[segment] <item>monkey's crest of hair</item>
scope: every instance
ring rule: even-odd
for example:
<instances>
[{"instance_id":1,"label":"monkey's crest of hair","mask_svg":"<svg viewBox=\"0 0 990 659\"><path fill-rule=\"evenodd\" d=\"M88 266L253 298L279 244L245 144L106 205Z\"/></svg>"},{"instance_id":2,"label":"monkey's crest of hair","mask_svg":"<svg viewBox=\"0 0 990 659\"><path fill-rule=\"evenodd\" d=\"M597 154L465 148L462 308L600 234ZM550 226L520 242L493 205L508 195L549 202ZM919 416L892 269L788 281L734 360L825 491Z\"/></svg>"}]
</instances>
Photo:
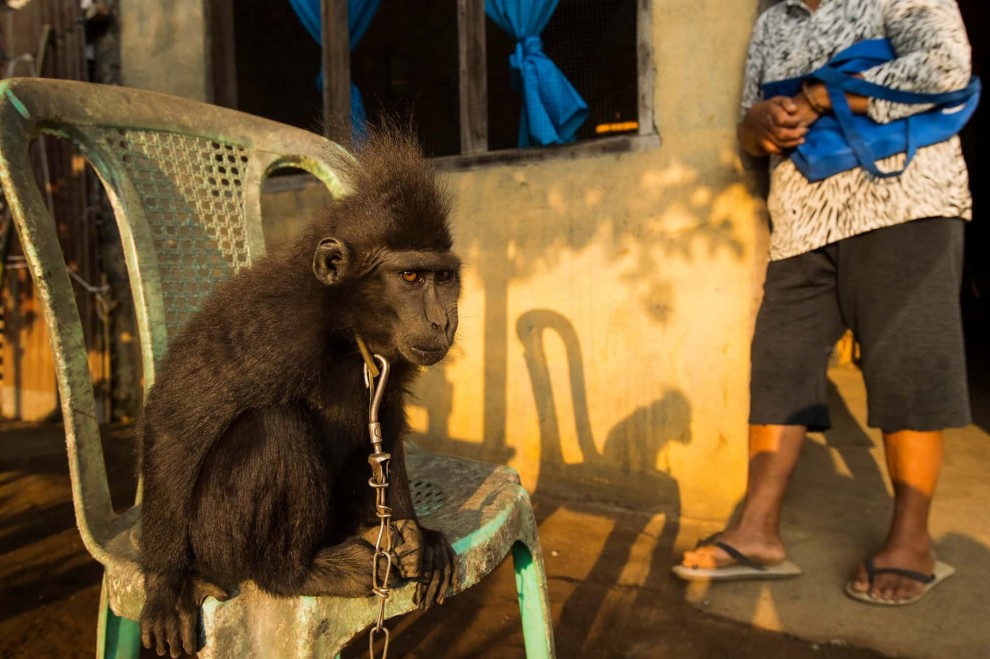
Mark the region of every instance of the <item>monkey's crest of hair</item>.
<instances>
[{"instance_id":1,"label":"monkey's crest of hair","mask_svg":"<svg viewBox=\"0 0 990 659\"><path fill-rule=\"evenodd\" d=\"M452 206L449 191L432 166L425 158L421 148L411 130L400 128L392 122L369 127L368 138L353 149L353 159L337 153L333 160L345 183L350 189L350 194L332 202L327 212L324 226L351 246L378 245L393 250L419 250L450 251L452 244L449 217Z\"/></svg>"}]
</instances>

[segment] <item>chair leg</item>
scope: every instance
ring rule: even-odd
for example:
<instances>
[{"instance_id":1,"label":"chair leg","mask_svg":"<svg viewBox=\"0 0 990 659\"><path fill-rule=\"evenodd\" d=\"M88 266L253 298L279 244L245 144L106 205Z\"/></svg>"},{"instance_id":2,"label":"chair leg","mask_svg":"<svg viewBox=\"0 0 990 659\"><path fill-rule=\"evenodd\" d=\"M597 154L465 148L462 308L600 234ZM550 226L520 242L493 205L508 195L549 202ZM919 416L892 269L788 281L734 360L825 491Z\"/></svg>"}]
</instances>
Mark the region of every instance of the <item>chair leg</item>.
<instances>
[{"instance_id":1,"label":"chair leg","mask_svg":"<svg viewBox=\"0 0 990 659\"><path fill-rule=\"evenodd\" d=\"M135 659L139 656L140 648L140 626L136 622L118 616L110 609L107 592L105 575L101 593L98 621L96 659Z\"/></svg>"},{"instance_id":2,"label":"chair leg","mask_svg":"<svg viewBox=\"0 0 990 659\"><path fill-rule=\"evenodd\" d=\"M546 579L542 557L538 555L534 557L533 553L525 543L517 541L512 548L517 590L522 621L526 655L527 659L552 659L555 655L552 622Z\"/></svg>"}]
</instances>

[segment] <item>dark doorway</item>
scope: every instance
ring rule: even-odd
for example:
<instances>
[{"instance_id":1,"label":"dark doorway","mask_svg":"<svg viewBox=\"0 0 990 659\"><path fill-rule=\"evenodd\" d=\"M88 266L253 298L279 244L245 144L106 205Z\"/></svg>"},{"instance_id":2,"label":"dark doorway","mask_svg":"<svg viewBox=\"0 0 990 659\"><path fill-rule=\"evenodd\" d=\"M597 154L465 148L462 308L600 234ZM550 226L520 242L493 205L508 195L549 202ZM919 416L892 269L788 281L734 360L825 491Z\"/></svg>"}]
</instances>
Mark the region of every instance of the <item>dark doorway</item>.
<instances>
[{"instance_id":1,"label":"dark doorway","mask_svg":"<svg viewBox=\"0 0 990 659\"><path fill-rule=\"evenodd\" d=\"M967 333L967 342L971 351L984 352L990 348L990 260L987 256L990 251L990 212L988 208L990 196L986 183L988 172L987 150L990 145L987 138L987 125L990 120L990 103L985 89L983 99L974 117L962 133L962 144L969 171L974 204L974 221L968 225L963 296ZM958 0L968 30L972 46L974 75L981 76L986 86L989 73L986 64L987 47L981 36L981 27L986 26L990 13L990 7L985 0Z\"/></svg>"},{"instance_id":2,"label":"dark doorway","mask_svg":"<svg viewBox=\"0 0 990 659\"><path fill-rule=\"evenodd\" d=\"M990 398L990 257L990 192L986 183L990 167L987 156L988 143L987 124L990 119L990 99L984 89L983 100L976 114L962 133L962 146L969 170L974 206L974 218L967 228L964 282L962 296L966 336L973 419L975 424L990 432L990 408L986 405ZM986 86L990 73L987 67L987 46L980 32L987 23L990 7L985 0L958 0L968 30L972 46L974 74L980 76Z\"/></svg>"}]
</instances>

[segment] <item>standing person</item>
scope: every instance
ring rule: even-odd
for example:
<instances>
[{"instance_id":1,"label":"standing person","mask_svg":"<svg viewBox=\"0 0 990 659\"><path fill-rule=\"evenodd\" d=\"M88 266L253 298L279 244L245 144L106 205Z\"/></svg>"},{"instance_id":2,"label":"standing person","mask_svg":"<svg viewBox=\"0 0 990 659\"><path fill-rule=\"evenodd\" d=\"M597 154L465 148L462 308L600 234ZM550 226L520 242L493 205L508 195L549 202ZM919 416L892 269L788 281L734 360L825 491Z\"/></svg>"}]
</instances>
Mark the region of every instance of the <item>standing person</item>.
<instances>
[{"instance_id":1,"label":"standing person","mask_svg":"<svg viewBox=\"0 0 990 659\"><path fill-rule=\"evenodd\" d=\"M958 136L921 149L899 177L875 178L859 167L811 183L788 157L789 150L802 144L810 126L833 108L827 91L820 83L806 84L795 97L761 98L761 84L809 74L845 48L865 40L888 38L897 56L893 60L862 72L861 78L886 87L933 94L967 87L971 74L970 48L956 0L783 0L760 15L750 41L738 137L742 148L752 155L770 156L771 186L768 206L772 224L770 263L752 345L751 401L747 492L740 516L714 539L685 554L675 572L684 579L792 576L801 570L786 560L779 526L783 496L807 431L827 430L826 369L832 347L848 327L862 344L862 367L868 394L868 424L881 429L894 493L893 517L884 545L865 558L845 588L850 597L877 604L907 604L917 600L953 571L933 557L928 527L929 512L943 458L943 429L970 424L959 300L963 254L963 220L971 219L971 199ZM931 108L846 94L851 110L884 124ZM878 162L884 172L903 167L903 155Z\"/></svg>"}]
</instances>

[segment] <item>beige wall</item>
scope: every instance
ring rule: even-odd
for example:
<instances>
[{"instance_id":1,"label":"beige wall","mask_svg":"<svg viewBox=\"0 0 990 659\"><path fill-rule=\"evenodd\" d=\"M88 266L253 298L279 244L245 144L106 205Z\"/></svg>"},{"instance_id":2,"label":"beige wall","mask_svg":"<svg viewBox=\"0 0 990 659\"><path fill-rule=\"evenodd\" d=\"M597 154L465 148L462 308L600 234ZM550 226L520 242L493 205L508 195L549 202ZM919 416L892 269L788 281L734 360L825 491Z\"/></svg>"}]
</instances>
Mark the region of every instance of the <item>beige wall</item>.
<instances>
[{"instance_id":1,"label":"beige wall","mask_svg":"<svg viewBox=\"0 0 990 659\"><path fill-rule=\"evenodd\" d=\"M518 469L529 488L550 489L564 481L581 483L588 496L708 518L727 516L737 501L744 483L749 339L765 257L763 208L746 187L734 143L734 125L746 45L758 0L654 0L655 94L656 120L664 145L650 152L487 168L448 174L456 197L456 241L466 265L458 344L449 359L423 377L410 415L426 446L509 463ZM316 205L309 193L284 189L270 196L266 208L272 235L285 234L284 221L295 222Z\"/></svg>"},{"instance_id":2,"label":"beige wall","mask_svg":"<svg viewBox=\"0 0 990 659\"><path fill-rule=\"evenodd\" d=\"M166 93L196 100L206 101L212 98L208 74L210 62L205 0L124 0L120 3L121 43L121 80L123 85Z\"/></svg>"}]
</instances>

